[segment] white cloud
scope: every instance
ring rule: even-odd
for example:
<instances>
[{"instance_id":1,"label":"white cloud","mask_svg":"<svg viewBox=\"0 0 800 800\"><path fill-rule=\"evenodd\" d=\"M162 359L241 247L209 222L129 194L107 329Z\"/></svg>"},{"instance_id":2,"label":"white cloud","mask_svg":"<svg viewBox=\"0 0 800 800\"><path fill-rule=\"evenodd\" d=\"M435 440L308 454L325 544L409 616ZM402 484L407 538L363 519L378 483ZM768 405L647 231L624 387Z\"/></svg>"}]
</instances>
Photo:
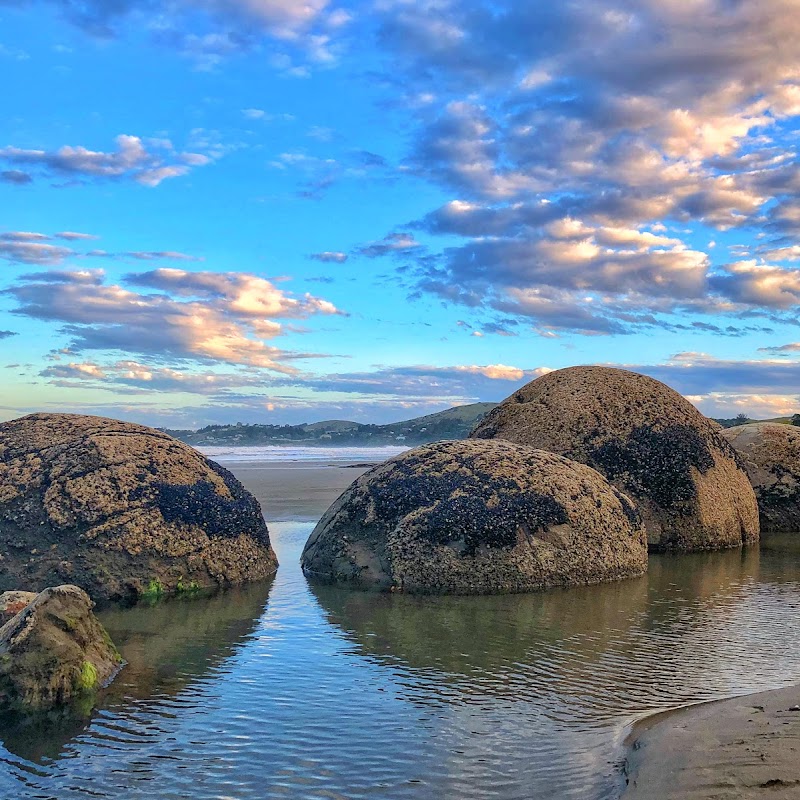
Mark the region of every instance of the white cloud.
<instances>
[{"instance_id":1,"label":"white cloud","mask_svg":"<svg viewBox=\"0 0 800 800\"><path fill-rule=\"evenodd\" d=\"M245 273L219 273L161 269L127 276L129 284L160 290L157 294L140 293L117 285L105 285L102 271L63 271L23 276L20 283L5 291L19 302L16 313L35 319L63 323L62 330L72 338L71 351L102 350L164 355L179 358L255 366L291 375L298 371L288 361L314 355L282 351L263 342L283 333L282 319L341 313L332 303L308 294L298 298L279 289L267 280Z\"/></svg>"},{"instance_id":2,"label":"white cloud","mask_svg":"<svg viewBox=\"0 0 800 800\"><path fill-rule=\"evenodd\" d=\"M87 180L129 179L149 187L158 186L162 181L187 174L192 167L206 165L210 159L204 154L187 152L175 153L172 149L157 145L148 150L139 137L127 135L116 136L116 150L108 152L91 150L85 147L65 145L56 150L28 149L8 146L0 149L0 160L12 166L25 167L30 177L40 174L50 178L68 177Z\"/></svg>"}]
</instances>

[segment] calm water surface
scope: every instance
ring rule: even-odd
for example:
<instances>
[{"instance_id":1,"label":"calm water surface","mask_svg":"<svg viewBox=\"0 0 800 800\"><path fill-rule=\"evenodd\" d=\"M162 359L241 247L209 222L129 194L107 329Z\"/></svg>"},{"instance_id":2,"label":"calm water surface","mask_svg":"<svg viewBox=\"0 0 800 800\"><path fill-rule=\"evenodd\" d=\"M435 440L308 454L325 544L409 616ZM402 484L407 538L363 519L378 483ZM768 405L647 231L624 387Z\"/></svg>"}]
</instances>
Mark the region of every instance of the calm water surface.
<instances>
[{"instance_id":1,"label":"calm water surface","mask_svg":"<svg viewBox=\"0 0 800 800\"><path fill-rule=\"evenodd\" d=\"M105 611L101 616L128 663L89 721L63 720L24 725L11 719L0 722L0 798L71 800L147 798L214 800L260 800L264 798L577 798L595 800L618 796L623 741L633 721L658 710L800 681L800 546L789 539L767 541L760 550L652 559L648 577L617 584L523 596L476 598L425 598L357 593L307 584L297 560L313 522L292 520L269 525L282 566L274 581L204 598Z\"/></svg>"}]
</instances>

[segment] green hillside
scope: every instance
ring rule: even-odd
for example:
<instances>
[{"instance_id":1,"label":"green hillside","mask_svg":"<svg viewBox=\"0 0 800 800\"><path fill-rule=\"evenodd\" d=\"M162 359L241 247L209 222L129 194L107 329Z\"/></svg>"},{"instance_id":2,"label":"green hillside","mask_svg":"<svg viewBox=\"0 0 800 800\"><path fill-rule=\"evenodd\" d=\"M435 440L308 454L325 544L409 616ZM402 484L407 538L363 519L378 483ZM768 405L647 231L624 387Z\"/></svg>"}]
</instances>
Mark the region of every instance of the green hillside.
<instances>
[{"instance_id":1,"label":"green hillside","mask_svg":"<svg viewBox=\"0 0 800 800\"><path fill-rule=\"evenodd\" d=\"M384 425L372 425L343 420L330 420L298 425L241 424L208 426L197 431L164 429L167 433L189 444L197 446L249 446L286 444L305 445L344 446L403 444L417 445L440 440L465 438L477 422L497 404L493 403L475 403L455 407L436 413Z\"/></svg>"}]
</instances>

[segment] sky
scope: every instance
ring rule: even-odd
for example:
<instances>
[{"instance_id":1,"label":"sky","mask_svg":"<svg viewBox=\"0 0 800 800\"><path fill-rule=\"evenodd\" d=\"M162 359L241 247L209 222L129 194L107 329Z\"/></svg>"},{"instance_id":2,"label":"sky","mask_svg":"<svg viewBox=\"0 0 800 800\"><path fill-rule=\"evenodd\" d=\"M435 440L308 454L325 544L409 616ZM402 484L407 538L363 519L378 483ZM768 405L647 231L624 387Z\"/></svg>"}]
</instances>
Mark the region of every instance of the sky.
<instances>
[{"instance_id":1,"label":"sky","mask_svg":"<svg viewBox=\"0 0 800 800\"><path fill-rule=\"evenodd\" d=\"M295 424L333 418L381 424L476 401L497 401L546 371L578 364L611 364L651 375L685 394L707 415L769 417L800 412L800 173L797 166L800 105L800 0L490 0L163 0L0 0L0 73L3 89L0 156L0 420L39 410L99 414L158 426L194 428L213 423Z\"/></svg>"}]
</instances>

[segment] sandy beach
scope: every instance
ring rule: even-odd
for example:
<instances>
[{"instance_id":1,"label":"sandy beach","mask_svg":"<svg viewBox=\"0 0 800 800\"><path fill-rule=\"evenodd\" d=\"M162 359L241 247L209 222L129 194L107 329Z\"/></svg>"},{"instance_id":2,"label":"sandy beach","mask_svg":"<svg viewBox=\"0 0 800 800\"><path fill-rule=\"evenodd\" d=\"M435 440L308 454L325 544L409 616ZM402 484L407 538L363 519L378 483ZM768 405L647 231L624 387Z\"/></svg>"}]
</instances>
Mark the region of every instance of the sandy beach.
<instances>
[{"instance_id":1,"label":"sandy beach","mask_svg":"<svg viewBox=\"0 0 800 800\"><path fill-rule=\"evenodd\" d=\"M219 463L235 472L236 476L256 497L264 499L262 504L264 515L268 522L287 520L318 520L329 506L351 482L371 467L363 462L329 464L325 461L283 462L242 462L230 463L220 458Z\"/></svg>"},{"instance_id":2,"label":"sandy beach","mask_svg":"<svg viewBox=\"0 0 800 800\"><path fill-rule=\"evenodd\" d=\"M622 800L746 800L753 798L800 798L800 686L791 687L699 705L649 718L635 728L629 740L632 749L627 763L630 781Z\"/></svg>"}]
</instances>

